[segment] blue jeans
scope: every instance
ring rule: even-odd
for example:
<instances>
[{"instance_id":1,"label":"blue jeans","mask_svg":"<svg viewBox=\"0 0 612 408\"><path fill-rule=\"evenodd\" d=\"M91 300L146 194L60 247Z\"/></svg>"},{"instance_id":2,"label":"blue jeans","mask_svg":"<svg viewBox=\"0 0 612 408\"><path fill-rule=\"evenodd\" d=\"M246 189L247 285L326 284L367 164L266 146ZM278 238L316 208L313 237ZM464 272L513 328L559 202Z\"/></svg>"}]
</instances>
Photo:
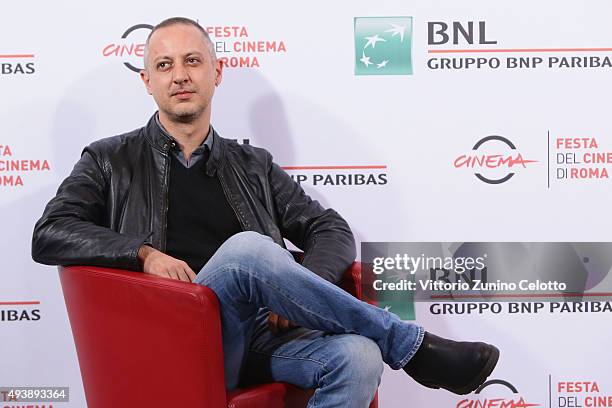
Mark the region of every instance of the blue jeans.
<instances>
[{"instance_id":1,"label":"blue jeans","mask_svg":"<svg viewBox=\"0 0 612 408\"><path fill-rule=\"evenodd\" d=\"M396 315L361 301L295 262L290 252L273 242L271 238L254 232L243 232L230 237L216 252L198 274L194 282L207 286L215 292L220 302L226 388L230 389L259 382L282 381L304 388L317 388L307 407L368 407L379 384L384 362L394 369L402 368L414 354L422 342L424 330L416 324L401 321ZM267 328L267 315L270 310L300 326L275 336Z\"/></svg>"}]
</instances>

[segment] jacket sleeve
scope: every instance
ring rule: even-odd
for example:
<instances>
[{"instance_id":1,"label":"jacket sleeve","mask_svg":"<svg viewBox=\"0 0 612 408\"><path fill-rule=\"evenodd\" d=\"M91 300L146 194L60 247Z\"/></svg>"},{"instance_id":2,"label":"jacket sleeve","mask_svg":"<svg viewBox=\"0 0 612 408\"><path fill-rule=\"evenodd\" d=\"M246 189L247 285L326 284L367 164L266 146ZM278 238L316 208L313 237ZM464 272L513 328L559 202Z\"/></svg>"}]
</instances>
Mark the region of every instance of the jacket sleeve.
<instances>
[{"instance_id":1,"label":"jacket sleeve","mask_svg":"<svg viewBox=\"0 0 612 408\"><path fill-rule=\"evenodd\" d=\"M50 265L73 265L78 264L136 270L140 269L137 258L137 252L147 237L128 236L111 230L107 224L106 207L109 184L100 164L96 159L96 152L90 146L85 149L70 175L62 182L55 197L47 205L42 216L35 225L32 240L32 258L37 262Z\"/></svg>"},{"instance_id":2,"label":"jacket sleeve","mask_svg":"<svg viewBox=\"0 0 612 408\"><path fill-rule=\"evenodd\" d=\"M270 156L270 165L269 176L282 234L305 253L302 265L325 279L334 283L338 282L345 271L355 259L356 254L354 237L348 224L337 212L330 208L325 210L316 200L312 200L304 191L286 172L273 162Z\"/></svg>"}]
</instances>

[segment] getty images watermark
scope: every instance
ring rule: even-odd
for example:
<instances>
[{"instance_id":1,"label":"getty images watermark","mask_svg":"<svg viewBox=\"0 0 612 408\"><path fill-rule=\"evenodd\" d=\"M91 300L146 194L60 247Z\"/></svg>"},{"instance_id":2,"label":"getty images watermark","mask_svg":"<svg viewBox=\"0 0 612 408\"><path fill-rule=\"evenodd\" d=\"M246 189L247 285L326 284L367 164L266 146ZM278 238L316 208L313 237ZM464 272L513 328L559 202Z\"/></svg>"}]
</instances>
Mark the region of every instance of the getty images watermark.
<instances>
[{"instance_id":1,"label":"getty images watermark","mask_svg":"<svg viewBox=\"0 0 612 408\"><path fill-rule=\"evenodd\" d=\"M367 298L383 305L391 303L426 301L504 301L528 300L549 301L579 301L584 298L599 300L612 296L612 279L607 278L612 265L612 243L591 243L469 242L450 243L434 242L363 242L362 247L362 280L364 293Z\"/></svg>"},{"instance_id":2,"label":"getty images watermark","mask_svg":"<svg viewBox=\"0 0 612 408\"><path fill-rule=\"evenodd\" d=\"M531 291L565 291L567 287L566 283L557 281L546 281L522 279L518 283L502 281L498 279L494 282L487 282L486 254L480 257L454 257L426 256L422 254L416 257L404 253L403 255L397 254L392 257L375 257L372 261L372 272L376 275L380 275L386 271L405 271L414 276L418 270L429 270L430 278L414 280L402 279L398 281L387 282L382 279L374 280L373 285L374 290L414 290L420 289L424 291L514 291L518 290ZM466 272L473 276L476 271L480 271L479 278L466 276ZM456 275L457 281L450 281L449 277L452 272ZM442 276L436 277L436 272L442 272Z\"/></svg>"}]
</instances>

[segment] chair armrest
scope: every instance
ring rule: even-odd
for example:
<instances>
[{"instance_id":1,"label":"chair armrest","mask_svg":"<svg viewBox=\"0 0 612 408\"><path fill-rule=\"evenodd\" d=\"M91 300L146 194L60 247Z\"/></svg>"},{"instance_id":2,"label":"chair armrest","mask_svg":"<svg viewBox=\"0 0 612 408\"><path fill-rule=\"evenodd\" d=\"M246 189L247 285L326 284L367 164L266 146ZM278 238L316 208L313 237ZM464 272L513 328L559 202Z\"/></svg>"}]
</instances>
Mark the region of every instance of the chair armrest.
<instances>
[{"instance_id":1,"label":"chair armrest","mask_svg":"<svg viewBox=\"0 0 612 408\"><path fill-rule=\"evenodd\" d=\"M353 264L346 270L338 284L343 289L351 294L355 297L362 300L363 299L362 292L361 262L353 262Z\"/></svg>"},{"instance_id":2,"label":"chair armrest","mask_svg":"<svg viewBox=\"0 0 612 408\"><path fill-rule=\"evenodd\" d=\"M150 408L167 406L168 401L177 406L204 407L226 407L220 321L218 301L213 291L203 286L134 272L92 267L60 267L60 277L75 342L89 408L127 407L144 406Z\"/></svg>"}]
</instances>

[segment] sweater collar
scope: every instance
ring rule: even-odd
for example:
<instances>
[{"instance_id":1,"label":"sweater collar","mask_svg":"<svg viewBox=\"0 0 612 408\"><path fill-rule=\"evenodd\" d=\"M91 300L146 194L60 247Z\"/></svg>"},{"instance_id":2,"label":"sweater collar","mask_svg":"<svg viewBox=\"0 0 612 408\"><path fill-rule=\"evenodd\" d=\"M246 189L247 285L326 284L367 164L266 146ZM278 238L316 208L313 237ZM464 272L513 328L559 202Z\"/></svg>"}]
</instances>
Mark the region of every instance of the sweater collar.
<instances>
[{"instance_id":1,"label":"sweater collar","mask_svg":"<svg viewBox=\"0 0 612 408\"><path fill-rule=\"evenodd\" d=\"M149 120L145 128L146 134L151 143L156 149L162 151L166 156L171 150L180 149L178 142L170 135L165 130L157 118L158 113L156 112ZM223 140L218 134L211 124L206 141L212 145L209 157L206 164L206 173L210 176L214 175L222 157L223 145Z\"/></svg>"}]
</instances>

